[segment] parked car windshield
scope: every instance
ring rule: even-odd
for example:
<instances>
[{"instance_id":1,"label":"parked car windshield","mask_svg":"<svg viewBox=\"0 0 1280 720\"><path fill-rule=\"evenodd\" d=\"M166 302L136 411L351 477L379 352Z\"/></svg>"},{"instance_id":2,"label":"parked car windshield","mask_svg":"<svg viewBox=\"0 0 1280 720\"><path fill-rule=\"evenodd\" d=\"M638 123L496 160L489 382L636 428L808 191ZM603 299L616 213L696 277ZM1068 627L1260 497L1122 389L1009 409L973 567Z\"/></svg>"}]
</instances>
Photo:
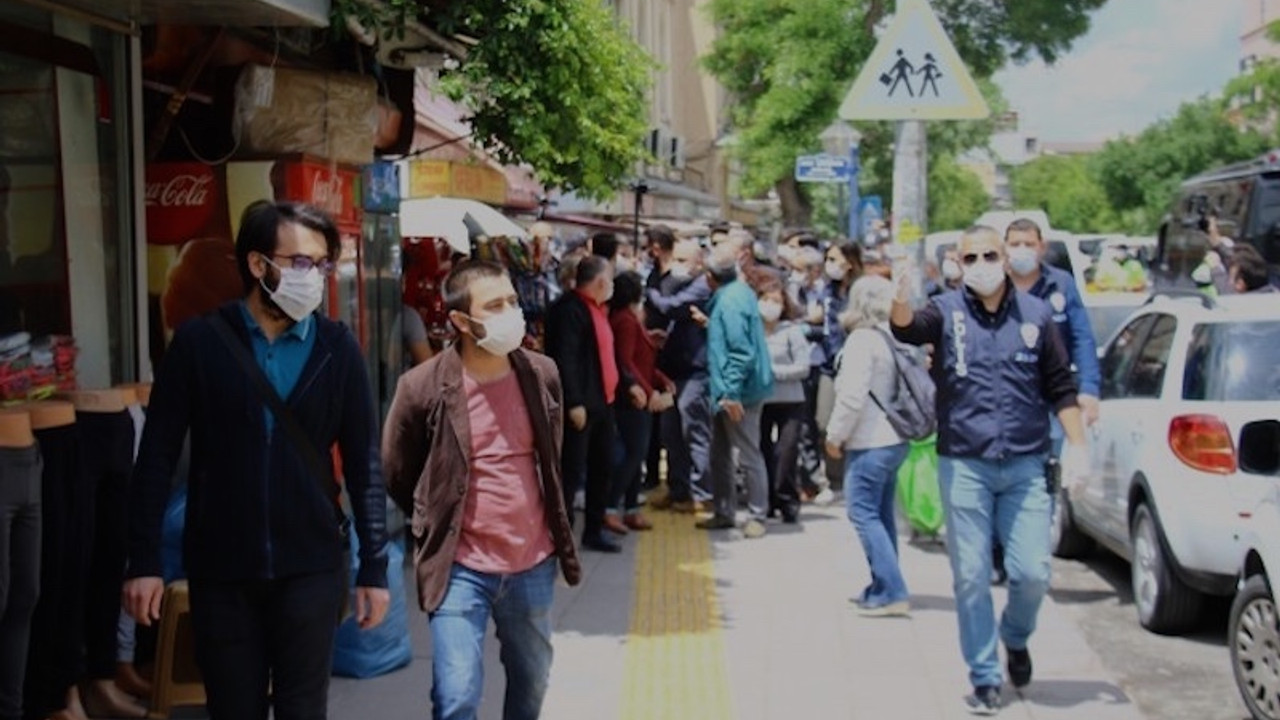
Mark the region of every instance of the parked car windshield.
<instances>
[{"instance_id":1,"label":"parked car windshield","mask_svg":"<svg viewBox=\"0 0 1280 720\"><path fill-rule=\"evenodd\" d=\"M1230 401L1280 401L1280 321L1258 321L1254 322L1201 324L1195 327L1183 383L1183 398L1187 400Z\"/></svg>"}]
</instances>

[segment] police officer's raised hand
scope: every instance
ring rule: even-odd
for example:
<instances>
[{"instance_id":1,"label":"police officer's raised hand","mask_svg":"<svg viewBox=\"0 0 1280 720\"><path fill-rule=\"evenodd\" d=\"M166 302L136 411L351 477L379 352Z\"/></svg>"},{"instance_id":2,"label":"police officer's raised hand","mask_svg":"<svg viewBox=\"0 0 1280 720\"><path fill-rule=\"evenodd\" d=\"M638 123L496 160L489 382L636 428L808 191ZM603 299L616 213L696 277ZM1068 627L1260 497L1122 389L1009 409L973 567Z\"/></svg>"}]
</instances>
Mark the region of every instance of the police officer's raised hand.
<instances>
[{"instance_id":1,"label":"police officer's raised hand","mask_svg":"<svg viewBox=\"0 0 1280 720\"><path fill-rule=\"evenodd\" d=\"M740 402L726 399L720 401L719 405L721 410L725 413L732 422L736 423L741 422L745 414L744 406Z\"/></svg>"},{"instance_id":2,"label":"police officer's raised hand","mask_svg":"<svg viewBox=\"0 0 1280 720\"><path fill-rule=\"evenodd\" d=\"M161 617L161 605L165 589L163 578L159 577L138 577L126 581L123 586L122 597L122 608L139 624L148 628Z\"/></svg>"},{"instance_id":3,"label":"police officer's raised hand","mask_svg":"<svg viewBox=\"0 0 1280 720\"><path fill-rule=\"evenodd\" d=\"M384 619L389 608L390 598L389 590L385 588L369 587L356 587L356 598L355 617L361 630L367 630L378 626Z\"/></svg>"}]
</instances>

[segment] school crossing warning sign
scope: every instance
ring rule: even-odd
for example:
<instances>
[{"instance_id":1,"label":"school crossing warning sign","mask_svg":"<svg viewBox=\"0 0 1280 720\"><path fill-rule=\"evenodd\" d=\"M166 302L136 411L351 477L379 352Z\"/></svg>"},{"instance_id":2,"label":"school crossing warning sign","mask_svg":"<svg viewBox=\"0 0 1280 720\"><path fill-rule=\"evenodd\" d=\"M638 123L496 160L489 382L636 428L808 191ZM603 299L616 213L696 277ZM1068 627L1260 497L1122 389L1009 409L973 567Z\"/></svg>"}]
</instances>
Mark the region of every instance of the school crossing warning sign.
<instances>
[{"instance_id":1,"label":"school crossing warning sign","mask_svg":"<svg viewBox=\"0 0 1280 720\"><path fill-rule=\"evenodd\" d=\"M988 106L934 13L925 0L904 1L890 27L881 38L839 109L840 118L855 120L918 120L979 119L989 116Z\"/></svg>"}]
</instances>

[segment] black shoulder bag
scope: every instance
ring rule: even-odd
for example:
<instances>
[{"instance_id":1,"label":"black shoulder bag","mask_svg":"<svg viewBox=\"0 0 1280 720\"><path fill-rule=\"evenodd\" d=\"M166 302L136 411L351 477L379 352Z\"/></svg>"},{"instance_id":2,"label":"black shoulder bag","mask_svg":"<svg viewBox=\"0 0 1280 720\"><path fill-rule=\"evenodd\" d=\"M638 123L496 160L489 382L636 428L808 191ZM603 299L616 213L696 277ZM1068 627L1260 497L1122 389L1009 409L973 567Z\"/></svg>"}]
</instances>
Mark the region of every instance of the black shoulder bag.
<instances>
[{"instance_id":1,"label":"black shoulder bag","mask_svg":"<svg viewBox=\"0 0 1280 720\"><path fill-rule=\"evenodd\" d=\"M231 327L221 315L214 313L210 317L214 328L280 426L298 451L311 474L321 486L322 495L327 498L337 485L332 472L332 463L325 461L315 444L303 429L293 412L287 406L243 343L237 337ZM351 521L339 507L335 506L339 535L342 545L343 572L347 577L346 588L340 618L345 618L349 613L349 590L351 586L350 529Z\"/></svg>"}]
</instances>

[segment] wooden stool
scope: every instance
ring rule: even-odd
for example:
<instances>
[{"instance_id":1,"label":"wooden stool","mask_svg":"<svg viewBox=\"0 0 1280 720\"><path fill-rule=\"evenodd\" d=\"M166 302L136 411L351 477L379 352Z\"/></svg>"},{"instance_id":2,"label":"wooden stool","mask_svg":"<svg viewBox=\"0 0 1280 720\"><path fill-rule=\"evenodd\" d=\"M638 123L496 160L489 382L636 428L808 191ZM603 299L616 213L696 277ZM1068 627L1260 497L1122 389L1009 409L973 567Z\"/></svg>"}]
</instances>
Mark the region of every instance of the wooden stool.
<instances>
[{"instance_id":1,"label":"wooden stool","mask_svg":"<svg viewBox=\"0 0 1280 720\"><path fill-rule=\"evenodd\" d=\"M205 705L206 694L201 675L195 660L193 637L191 628L189 591L187 581L181 580L170 584L165 591L158 634L153 683L153 692L149 717L157 720L169 718L173 706Z\"/></svg>"}]
</instances>

